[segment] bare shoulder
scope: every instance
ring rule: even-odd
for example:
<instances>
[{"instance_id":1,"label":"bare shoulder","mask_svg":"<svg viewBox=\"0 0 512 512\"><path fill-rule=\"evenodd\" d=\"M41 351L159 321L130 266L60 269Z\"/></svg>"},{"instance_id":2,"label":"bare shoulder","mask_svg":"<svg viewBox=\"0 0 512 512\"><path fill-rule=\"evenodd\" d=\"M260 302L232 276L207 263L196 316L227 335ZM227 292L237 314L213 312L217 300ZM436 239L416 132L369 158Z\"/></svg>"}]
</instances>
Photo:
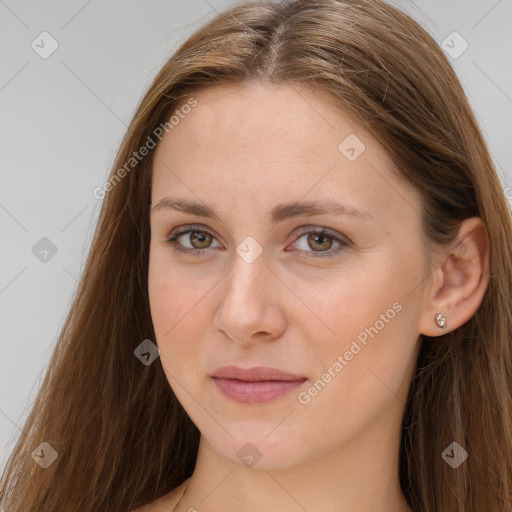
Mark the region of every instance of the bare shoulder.
<instances>
[{"instance_id":1,"label":"bare shoulder","mask_svg":"<svg viewBox=\"0 0 512 512\"><path fill-rule=\"evenodd\" d=\"M133 510L130 512L169 512L177 503L189 479L187 479L180 485L172 491L165 495L159 498L152 503L143 506Z\"/></svg>"}]
</instances>

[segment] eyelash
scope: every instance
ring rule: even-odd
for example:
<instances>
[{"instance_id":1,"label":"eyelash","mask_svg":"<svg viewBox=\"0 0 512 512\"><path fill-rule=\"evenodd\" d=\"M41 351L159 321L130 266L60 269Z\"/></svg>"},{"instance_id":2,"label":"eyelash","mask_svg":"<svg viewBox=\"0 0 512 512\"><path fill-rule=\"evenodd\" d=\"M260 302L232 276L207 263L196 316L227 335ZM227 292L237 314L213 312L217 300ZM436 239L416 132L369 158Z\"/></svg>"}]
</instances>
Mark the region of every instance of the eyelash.
<instances>
[{"instance_id":1,"label":"eyelash","mask_svg":"<svg viewBox=\"0 0 512 512\"><path fill-rule=\"evenodd\" d=\"M299 235L295 242L307 234L324 235L339 243L338 247L334 249L330 249L326 251L303 251L301 252L313 253L311 257L318 258L333 257L344 251L352 246L352 242L347 239L341 238L335 235L325 228L315 229L304 228ZM171 233L165 240L169 244L171 245L176 252L194 256L201 256L204 251L208 251L212 248L198 249L183 248L177 241L178 238L184 234L195 232L208 234L215 238L211 232L201 227L190 226L183 229L178 229Z\"/></svg>"}]
</instances>

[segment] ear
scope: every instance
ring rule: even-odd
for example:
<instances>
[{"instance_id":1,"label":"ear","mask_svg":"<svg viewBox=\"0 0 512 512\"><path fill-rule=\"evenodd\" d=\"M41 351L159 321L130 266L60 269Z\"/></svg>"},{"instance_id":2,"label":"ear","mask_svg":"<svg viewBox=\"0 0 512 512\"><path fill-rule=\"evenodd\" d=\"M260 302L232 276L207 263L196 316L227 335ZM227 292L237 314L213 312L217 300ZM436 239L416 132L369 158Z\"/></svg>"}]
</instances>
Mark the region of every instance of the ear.
<instances>
[{"instance_id":1,"label":"ear","mask_svg":"<svg viewBox=\"0 0 512 512\"><path fill-rule=\"evenodd\" d=\"M419 325L419 332L430 337L440 336L456 329L468 321L475 313L480 306L489 282L489 242L486 228L482 221L479 217L471 217L461 222L456 242L442 253L437 267L432 274L432 284L429 294L425 298L424 308ZM439 328L435 322L435 316L439 312L445 316L447 323L446 329ZM447 254L449 248L454 248Z\"/></svg>"}]
</instances>

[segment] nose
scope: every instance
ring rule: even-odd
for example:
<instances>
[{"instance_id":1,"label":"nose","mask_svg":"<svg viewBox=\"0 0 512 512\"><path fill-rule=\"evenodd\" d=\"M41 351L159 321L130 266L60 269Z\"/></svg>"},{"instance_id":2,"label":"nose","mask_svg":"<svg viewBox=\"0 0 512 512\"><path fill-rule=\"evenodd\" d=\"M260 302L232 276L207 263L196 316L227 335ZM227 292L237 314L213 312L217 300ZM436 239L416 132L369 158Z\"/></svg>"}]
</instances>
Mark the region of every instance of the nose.
<instances>
[{"instance_id":1,"label":"nose","mask_svg":"<svg viewBox=\"0 0 512 512\"><path fill-rule=\"evenodd\" d=\"M233 267L226 277L222 297L214 319L214 327L232 340L241 344L252 344L256 342L269 341L278 338L286 330L286 318L283 311L281 299L283 291L283 285L274 273L268 267L264 252L254 261L249 263L235 254Z\"/></svg>"}]
</instances>

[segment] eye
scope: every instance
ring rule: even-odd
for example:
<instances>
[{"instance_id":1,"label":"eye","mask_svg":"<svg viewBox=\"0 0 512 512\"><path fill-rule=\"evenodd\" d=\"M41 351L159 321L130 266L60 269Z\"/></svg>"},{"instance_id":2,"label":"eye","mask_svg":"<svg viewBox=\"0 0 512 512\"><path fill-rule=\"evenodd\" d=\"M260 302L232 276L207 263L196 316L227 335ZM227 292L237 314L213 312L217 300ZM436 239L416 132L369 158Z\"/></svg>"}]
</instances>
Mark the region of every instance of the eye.
<instances>
[{"instance_id":1,"label":"eye","mask_svg":"<svg viewBox=\"0 0 512 512\"><path fill-rule=\"evenodd\" d=\"M310 253L312 257L331 257L343 251L351 245L349 241L334 234L324 228L320 229L310 230L304 232L294 243L299 250ZM334 244L334 250L332 248Z\"/></svg>"},{"instance_id":2,"label":"eye","mask_svg":"<svg viewBox=\"0 0 512 512\"><path fill-rule=\"evenodd\" d=\"M217 246L213 246L211 245L215 238L210 232L203 229L195 228L189 228L175 232L166 241L175 247L173 248L178 252L197 255L197 254L201 254L203 249L209 249L215 247L220 247L217 241Z\"/></svg>"},{"instance_id":3,"label":"eye","mask_svg":"<svg viewBox=\"0 0 512 512\"><path fill-rule=\"evenodd\" d=\"M294 243L300 252L309 253L308 257L332 257L343 251L352 245L348 239L343 238L332 233L325 228L319 229L304 228L301 235ZM182 229L175 230L165 241L173 246L174 250L178 252L195 256L200 256L206 251L213 248L222 247L216 240L213 234L207 230L197 227L186 227Z\"/></svg>"}]
</instances>

